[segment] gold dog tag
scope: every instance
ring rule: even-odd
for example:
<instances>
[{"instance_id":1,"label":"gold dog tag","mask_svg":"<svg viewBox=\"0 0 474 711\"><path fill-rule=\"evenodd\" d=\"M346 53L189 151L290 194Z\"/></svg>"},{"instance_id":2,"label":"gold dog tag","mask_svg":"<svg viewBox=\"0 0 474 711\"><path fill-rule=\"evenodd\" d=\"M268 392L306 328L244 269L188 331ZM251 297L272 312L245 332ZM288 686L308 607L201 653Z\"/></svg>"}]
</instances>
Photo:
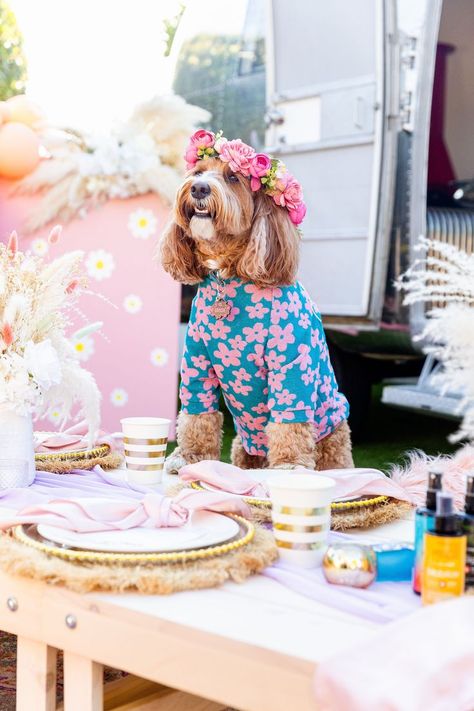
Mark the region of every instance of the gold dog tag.
<instances>
[{"instance_id":1,"label":"gold dog tag","mask_svg":"<svg viewBox=\"0 0 474 711\"><path fill-rule=\"evenodd\" d=\"M210 308L210 312L212 316L219 320L227 317L231 311L231 307L230 303L225 300L221 298L217 298Z\"/></svg>"}]
</instances>

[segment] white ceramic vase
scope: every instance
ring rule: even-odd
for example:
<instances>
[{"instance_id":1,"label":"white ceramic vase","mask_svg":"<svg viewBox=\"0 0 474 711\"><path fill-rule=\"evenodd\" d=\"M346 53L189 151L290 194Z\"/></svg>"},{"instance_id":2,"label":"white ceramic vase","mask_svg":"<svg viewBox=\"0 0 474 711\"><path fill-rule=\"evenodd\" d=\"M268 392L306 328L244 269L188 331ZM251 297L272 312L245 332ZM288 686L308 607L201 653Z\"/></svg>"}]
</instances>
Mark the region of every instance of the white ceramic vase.
<instances>
[{"instance_id":1,"label":"white ceramic vase","mask_svg":"<svg viewBox=\"0 0 474 711\"><path fill-rule=\"evenodd\" d=\"M14 481L9 478L9 486L14 486L21 487L31 485L35 477L35 468L32 415L21 415L6 409L0 408L0 461L20 462L27 461L27 468L16 476Z\"/></svg>"}]
</instances>

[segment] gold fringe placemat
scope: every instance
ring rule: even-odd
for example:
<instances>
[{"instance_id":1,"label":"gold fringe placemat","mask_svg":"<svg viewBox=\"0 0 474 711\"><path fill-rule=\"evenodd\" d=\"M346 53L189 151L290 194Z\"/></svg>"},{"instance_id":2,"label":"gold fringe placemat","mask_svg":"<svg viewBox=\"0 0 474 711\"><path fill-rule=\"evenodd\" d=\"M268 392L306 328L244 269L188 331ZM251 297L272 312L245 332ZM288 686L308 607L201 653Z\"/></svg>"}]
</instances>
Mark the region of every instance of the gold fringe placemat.
<instances>
[{"instance_id":1,"label":"gold fringe placemat","mask_svg":"<svg viewBox=\"0 0 474 711\"><path fill-rule=\"evenodd\" d=\"M101 454L87 458L73 459L74 458L62 459L57 457L49 459L35 459L36 471L46 471L59 474L67 474L76 469L89 470L93 469L96 465L100 465L104 469L112 469L119 468L122 462L123 458L121 454L108 450L107 454Z\"/></svg>"},{"instance_id":2,"label":"gold fringe placemat","mask_svg":"<svg viewBox=\"0 0 474 711\"><path fill-rule=\"evenodd\" d=\"M278 554L272 533L257 526L253 540L246 546L225 555L194 562L163 564L153 566L109 565L103 564L79 565L53 557L13 539L10 534L0 534L0 567L11 574L42 580L50 584L63 585L72 590L81 593L96 591L117 592L138 592L148 594L166 594L186 590L200 589L218 586L229 580L242 582L251 575L259 572L276 560Z\"/></svg>"},{"instance_id":3,"label":"gold fringe placemat","mask_svg":"<svg viewBox=\"0 0 474 711\"><path fill-rule=\"evenodd\" d=\"M412 508L409 503L385 496L378 496L363 502L344 502L333 504L331 512L331 529L338 531L344 531L354 528L372 528L405 517ZM255 523L259 524L271 522L271 508L249 503L251 514L251 520ZM167 489L167 494L171 496L175 495L187 485L178 482Z\"/></svg>"}]
</instances>

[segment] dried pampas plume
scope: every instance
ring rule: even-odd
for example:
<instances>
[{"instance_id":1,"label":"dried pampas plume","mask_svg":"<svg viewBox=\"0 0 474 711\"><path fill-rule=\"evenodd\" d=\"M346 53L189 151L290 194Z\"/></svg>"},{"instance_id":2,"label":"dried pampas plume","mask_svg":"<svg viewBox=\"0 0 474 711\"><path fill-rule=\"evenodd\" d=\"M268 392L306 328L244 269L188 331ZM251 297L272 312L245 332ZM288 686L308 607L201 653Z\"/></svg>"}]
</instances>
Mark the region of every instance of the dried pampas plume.
<instances>
[{"instance_id":1,"label":"dried pampas plume","mask_svg":"<svg viewBox=\"0 0 474 711\"><path fill-rule=\"evenodd\" d=\"M460 408L462 420L459 430L451 437L451 441L468 440L474 442L474 254L469 255L453 246L421 237L419 249L425 251L425 258L417 259L397 283L397 287L406 292L404 303L409 304L421 303L440 304L431 308L427 314L428 318L426 326L418 338L425 341L424 352L433 354L443 365L443 370L434 377L443 392L450 390L462 393Z\"/></svg>"}]
</instances>

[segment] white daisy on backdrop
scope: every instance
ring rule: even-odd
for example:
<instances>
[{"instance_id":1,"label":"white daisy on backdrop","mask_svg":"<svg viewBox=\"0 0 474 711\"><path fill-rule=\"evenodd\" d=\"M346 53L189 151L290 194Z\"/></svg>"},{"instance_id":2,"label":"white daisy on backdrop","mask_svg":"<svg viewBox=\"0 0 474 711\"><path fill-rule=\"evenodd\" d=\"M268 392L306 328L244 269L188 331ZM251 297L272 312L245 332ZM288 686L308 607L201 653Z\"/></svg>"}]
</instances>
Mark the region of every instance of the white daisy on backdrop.
<instances>
[{"instance_id":1,"label":"white daisy on backdrop","mask_svg":"<svg viewBox=\"0 0 474 711\"><path fill-rule=\"evenodd\" d=\"M159 367L163 367L168 362L169 358L168 352L162 348L158 347L153 349L150 356L151 363L155 366Z\"/></svg>"},{"instance_id":2,"label":"white daisy on backdrop","mask_svg":"<svg viewBox=\"0 0 474 711\"><path fill-rule=\"evenodd\" d=\"M148 209L140 208L130 213L128 221L128 229L135 238L143 239L147 239L155 234L157 229L157 220L153 212Z\"/></svg>"},{"instance_id":3,"label":"white daisy on backdrop","mask_svg":"<svg viewBox=\"0 0 474 711\"><path fill-rule=\"evenodd\" d=\"M31 251L34 255L39 257L44 256L48 252L49 246L47 240L43 238L35 238L31 243Z\"/></svg>"},{"instance_id":4,"label":"white daisy on backdrop","mask_svg":"<svg viewBox=\"0 0 474 711\"><path fill-rule=\"evenodd\" d=\"M130 314L136 314L140 312L142 308L143 304L141 297L137 295L133 294L129 294L124 298L123 303L123 307L126 312Z\"/></svg>"},{"instance_id":5,"label":"white daisy on backdrop","mask_svg":"<svg viewBox=\"0 0 474 711\"><path fill-rule=\"evenodd\" d=\"M95 353L94 339L90 336L87 335L79 338L72 338L71 341L74 349L80 361L87 361Z\"/></svg>"},{"instance_id":6,"label":"white daisy on backdrop","mask_svg":"<svg viewBox=\"0 0 474 711\"><path fill-rule=\"evenodd\" d=\"M119 407L123 407L128 401L128 393L122 388L115 388L110 395L110 401L114 406Z\"/></svg>"},{"instance_id":7,"label":"white daisy on backdrop","mask_svg":"<svg viewBox=\"0 0 474 711\"><path fill-rule=\"evenodd\" d=\"M57 408L53 407L48 411L47 416L48 421L56 425L60 423L63 419L64 418L64 414L61 408Z\"/></svg>"},{"instance_id":8,"label":"white daisy on backdrop","mask_svg":"<svg viewBox=\"0 0 474 711\"><path fill-rule=\"evenodd\" d=\"M101 249L90 252L85 262L88 275L99 281L110 278L115 268L115 261L112 254L102 249Z\"/></svg>"}]
</instances>

